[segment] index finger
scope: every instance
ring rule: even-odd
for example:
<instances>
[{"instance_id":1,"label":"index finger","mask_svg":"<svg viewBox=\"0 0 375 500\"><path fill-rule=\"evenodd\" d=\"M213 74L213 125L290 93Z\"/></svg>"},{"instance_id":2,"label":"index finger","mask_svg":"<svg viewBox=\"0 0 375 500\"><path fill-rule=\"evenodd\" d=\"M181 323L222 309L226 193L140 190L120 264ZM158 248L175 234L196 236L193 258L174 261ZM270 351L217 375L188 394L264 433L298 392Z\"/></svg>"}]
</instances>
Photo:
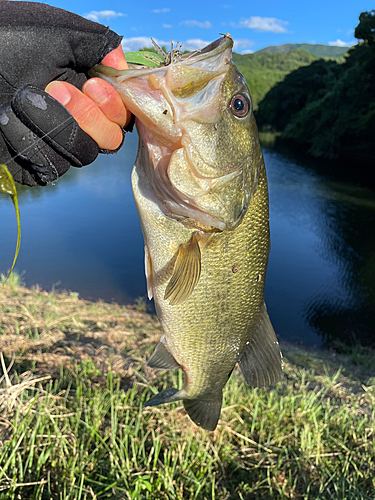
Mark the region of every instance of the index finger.
<instances>
[{"instance_id":1,"label":"index finger","mask_svg":"<svg viewBox=\"0 0 375 500\"><path fill-rule=\"evenodd\" d=\"M93 100L109 120L121 126L125 125L130 121L131 113L127 111L127 110L115 88L110 85L109 83L97 78L91 78L83 85L83 93ZM101 64L110 66L120 70L129 68L125 58L121 44L118 47L105 56L101 63Z\"/></svg>"},{"instance_id":2,"label":"index finger","mask_svg":"<svg viewBox=\"0 0 375 500\"><path fill-rule=\"evenodd\" d=\"M115 88L110 83L98 78L90 78L84 85L82 90L85 95L94 101L99 108L110 121L115 123L122 127L128 123L130 119L130 114L127 110Z\"/></svg>"}]
</instances>

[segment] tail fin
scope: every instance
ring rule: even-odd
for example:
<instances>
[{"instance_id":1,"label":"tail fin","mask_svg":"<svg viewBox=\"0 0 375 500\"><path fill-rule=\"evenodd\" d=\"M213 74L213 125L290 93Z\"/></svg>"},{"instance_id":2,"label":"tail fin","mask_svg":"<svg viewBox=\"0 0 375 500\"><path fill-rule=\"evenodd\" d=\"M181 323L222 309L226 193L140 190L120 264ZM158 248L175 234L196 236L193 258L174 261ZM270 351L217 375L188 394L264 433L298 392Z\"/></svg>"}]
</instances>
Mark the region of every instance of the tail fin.
<instances>
[{"instance_id":1,"label":"tail fin","mask_svg":"<svg viewBox=\"0 0 375 500\"><path fill-rule=\"evenodd\" d=\"M149 406L154 406L166 403L168 403L180 400L183 398L182 391L172 388L174 389L169 389L162 391L151 398L144 404L144 407Z\"/></svg>"},{"instance_id":2,"label":"tail fin","mask_svg":"<svg viewBox=\"0 0 375 500\"><path fill-rule=\"evenodd\" d=\"M210 431L215 431L220 415L222 403L222 394L216 399L207 400L199 399L187 400L189 399L184 399L185 395L184 389L179 390L174 388L162 391L156 395L155 395L144 404L144 407L160 405L161 404L174 402L182 399L186 411L193 422L204 429Z\"/></svg>"},{"instance_id":3,"label":"tail fin","mask_svg":"<svg viewBox=\"0 0 375 500\"><path fill-rule=\"evenodd\" d=\"M204 429L210 431L215 431L220 415L222 403L222 394L216 399L210 400L195 399L191 400L185 399L183 402L186 411L193 422Z\"/></svg>"}]
</instances>

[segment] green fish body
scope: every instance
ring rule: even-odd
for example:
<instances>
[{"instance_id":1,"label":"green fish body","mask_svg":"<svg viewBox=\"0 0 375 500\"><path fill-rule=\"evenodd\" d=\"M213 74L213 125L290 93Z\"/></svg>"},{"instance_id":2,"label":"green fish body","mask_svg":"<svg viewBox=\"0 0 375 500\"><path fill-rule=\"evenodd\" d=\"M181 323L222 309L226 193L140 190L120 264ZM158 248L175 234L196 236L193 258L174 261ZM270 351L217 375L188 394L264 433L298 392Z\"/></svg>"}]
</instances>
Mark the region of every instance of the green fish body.
<instances>
[{"instance_id":1,"label":"green fish body","mask_svg":"<svg viewBox=\"0 0 375 500\"><path fill-rule=\"evenodd\" d=\"M244 79L231 60L232 38L225 36L197 53L182 57L162 68L130 70L104 77L116 86L126 105L134 113L140 139L138 153L132 175L132 186L145 240L145 265L149 298L154 297L157 312L164 334L147 365L157 369L184 369L185 381L181 390L174 389L166 390L150 399L146 406L181 400L190 418L204 429L215 430L220 416L223 389L237 362L249 386L264 386L276 383L282 375L282 360L279 346L264 303L264 284L270 246L268 196L266 173L248 88Z\"/></svg>"}]
</instances>

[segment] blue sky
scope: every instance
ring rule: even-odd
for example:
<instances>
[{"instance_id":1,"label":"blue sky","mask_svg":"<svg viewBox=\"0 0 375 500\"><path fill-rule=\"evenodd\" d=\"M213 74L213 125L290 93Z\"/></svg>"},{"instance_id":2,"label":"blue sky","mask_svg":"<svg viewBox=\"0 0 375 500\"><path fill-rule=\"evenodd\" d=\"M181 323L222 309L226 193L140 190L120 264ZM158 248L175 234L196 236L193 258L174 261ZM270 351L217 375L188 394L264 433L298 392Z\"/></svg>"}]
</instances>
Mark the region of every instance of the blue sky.
<instances>
[{"instance_id":1,"label":"blue sky","mask_svg":"<svg viewBox=\"0 0 375 500\"><path fill-rule=\"evenodd\" d=\"M374 4L368 0L316 0L312 2L301 0L269 0L261 2L233 2L229 0L152 0L139 1L99 0L50 0L50 4L76 13L109 26L124 37L123 45L125 50L136 50L141 47L150 45L149 38L153 37L160 44L169 46L171 38L175 41L183 42L186 48L199 48L219 37L221 33L230 33L235 41L235 50L242 53L255 51L270 45L279 45L285 43L316 43L347 46L357 43L353 35L360 12L374 8Z\"/></svg>"}]
</instances>

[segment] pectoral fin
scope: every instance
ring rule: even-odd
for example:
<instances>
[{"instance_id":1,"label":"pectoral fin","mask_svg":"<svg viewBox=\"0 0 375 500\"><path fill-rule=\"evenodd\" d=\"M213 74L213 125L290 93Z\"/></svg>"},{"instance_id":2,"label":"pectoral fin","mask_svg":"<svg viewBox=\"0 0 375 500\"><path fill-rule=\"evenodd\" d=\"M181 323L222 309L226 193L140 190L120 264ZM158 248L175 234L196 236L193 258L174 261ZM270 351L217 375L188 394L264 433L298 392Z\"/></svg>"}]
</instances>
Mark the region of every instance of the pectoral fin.
<instances>
[{"instance_id":1,"label":"pectoral fin","mask_svg":"<svg viewBox=\"0 0 375 500\"><path fill-rule=\"evenodd\" d=\"M182 367L177 363L172 355L167 348L165 336L163 336L153 353L147 364L151 368L163 370L174 370Z\"/></svg>"},{"instance_id":2,"label":"pectoral fin","mask_svg":"<svg viewBox=\"0 0 375 500\"><path fill-rule=\"evenodd\" d=\"M171 305L175 305L179 304L185 300L190 296L199 280L201 271L201 254L198 242L198 233L195 232L187 244L180 245L177 252L173 273L166 289L164 299L169 299Z\"/></svg>"},{"instance_id":3,"label":"pectoral fin","mask_svg":"<svg viewBox=\"0 0 375 500\"><path fill-rule=\"evenodd\" d=\"M276 336L268 315L265 304L263 304L258 325L249 343L246 348L240 356L239 365L246 382L251 386L256 387L262 387L272 385L281 379L283 372L283 367L282 356Z\"/></svg>"},{"instance_id":4,"label":"pectoral fin","mask_svg":"<svg viewBox=\"0 0 375 500\"><path fill-rule=\"evenodd\" d=\"M147 245L145 245L145 272L147 287L148 299L151 300L153 296L153 277L152 262L149 250Z\"/></svg>"}]
</instances>

